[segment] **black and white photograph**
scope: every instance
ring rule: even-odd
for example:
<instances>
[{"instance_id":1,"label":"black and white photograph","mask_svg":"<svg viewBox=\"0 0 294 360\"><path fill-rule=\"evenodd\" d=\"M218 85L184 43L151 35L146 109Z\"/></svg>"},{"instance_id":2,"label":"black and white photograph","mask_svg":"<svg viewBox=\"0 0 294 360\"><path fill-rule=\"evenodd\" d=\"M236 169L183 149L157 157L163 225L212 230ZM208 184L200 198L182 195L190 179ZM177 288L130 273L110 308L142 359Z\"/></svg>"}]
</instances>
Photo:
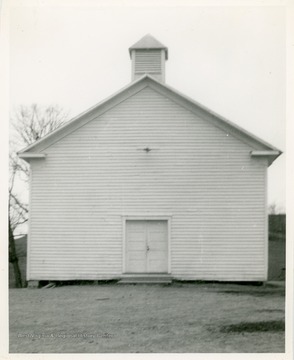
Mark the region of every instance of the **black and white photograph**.
<instances>
[{"instance_id":1,"label":"black and white photograph","mask_svg":"<svg viewBox=\"0 0 294 360\"><path fill-rule=\"evenodd\" d=\"M7 344L9 356L24 354L81 354L87 355L162 354L194 355L198 359L247 354L249 358L290 359L293 345L292 322L292 295L292 239L286 238L286 214L289 221L286 191L287 66L289 11L286 1L152 1L30 0L6 2L2 26L7 28L9 97L8 102L9 148L7 152L7 243Z\"/></svg>"}]
</instances>

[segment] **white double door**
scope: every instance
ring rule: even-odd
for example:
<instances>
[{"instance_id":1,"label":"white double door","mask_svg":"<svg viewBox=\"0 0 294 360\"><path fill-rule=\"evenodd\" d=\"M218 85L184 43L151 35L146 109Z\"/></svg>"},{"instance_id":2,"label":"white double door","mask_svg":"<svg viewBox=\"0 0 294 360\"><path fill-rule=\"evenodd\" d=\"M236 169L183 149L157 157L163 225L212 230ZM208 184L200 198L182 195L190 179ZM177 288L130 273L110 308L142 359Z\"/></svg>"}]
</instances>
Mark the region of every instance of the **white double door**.
<instances>
[{"instance_id":1,"label":"white double door","mask_svg":"<svg viewBox=\"0 0 294 360\"><path fill-rule=\"evenodd\" d=\"M126 273L167 273L168 269L168 225L166 220L126 220Z\"/></svg>"}]
</instances>

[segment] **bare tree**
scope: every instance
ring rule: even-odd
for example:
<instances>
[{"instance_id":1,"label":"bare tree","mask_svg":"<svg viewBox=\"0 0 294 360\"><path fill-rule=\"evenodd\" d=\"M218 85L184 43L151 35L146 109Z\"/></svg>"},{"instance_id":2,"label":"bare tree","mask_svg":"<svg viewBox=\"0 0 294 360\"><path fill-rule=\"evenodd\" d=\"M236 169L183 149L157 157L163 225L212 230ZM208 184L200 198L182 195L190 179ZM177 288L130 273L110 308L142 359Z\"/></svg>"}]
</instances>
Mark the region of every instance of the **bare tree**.
<instances>
[{"instance_id":1,"label":"bare tree","mask_svg":"<svg viewBox=\"0 0 294 360\"><path fill-rule=\"evenodd\" d=\"M35 104L29 106L20 106L15 113L12 123L13 127L16 131L18 139L17 140L25 146L29 145L43 137L57 128L65 122L67 118L67 114L60 108L52 105L45 108L42 108Z\"/></svg>"},{"instance_id":2,"label":"bare tree","mask_svg":"<svg viewBox=\"0 0 294 360\"><path fill-rule=\"evenodd\" d=\"M280 210L276 203L272 203L268 205L268 213L271 215L275 215L279 213L280 211Z\"/></svg>"},{"instance_id":3,"label":"bare tree","mask_svg":"<svg viewBox=\"0 0 294 360\"><path fill-rule=\"evenodd\" d=\"M22 198L20 194L16 191L15 186L16 180L27 183L29 174L29 167L20 159L18 157L15 150L13 148L10 144L9 163L9 172L10 176L9 183L9 221L12 232L19 226L25 223L28 219L28 205Z\"/></svg>"},{"instance_id":4,"label":"bare tree","mask_svg":"<svg viewBox=\"0 0 294 360\"><path fill-rule=\"evenodd\" d=\"M13 232L11 227L10 216L9 218L9 264L10 262L13 266L15 281L15 285L17 288L21 288L22 286L22 279L21 272L19 267L17 253L15 247L15 242Z\"/></svg>"},{"instance_id":5,"label":"bare tree","mask_svg":"<svg viewBox=\"0 0 294 360\"><path fill-rule=\"evenodd\" d=\"M9 184L9 262L13 265L15 277L15 282L17 287L22 287L22 283L21 274L19 270L17 254L16 255L14 233L17 228L27 222L29 213L28 206L28 202L25 198L24 193L28 191L29 168L28 164L17 156L17 151L28 146L36 141L40 139L66 122L68 115L59 107L53 105L43 108L35 104L28 106L21 106L15 111L11 120L11 134L9 160L9 171L10 175ZM17 192L17 183L22 190Z\"/></svg>"}]
</instances>

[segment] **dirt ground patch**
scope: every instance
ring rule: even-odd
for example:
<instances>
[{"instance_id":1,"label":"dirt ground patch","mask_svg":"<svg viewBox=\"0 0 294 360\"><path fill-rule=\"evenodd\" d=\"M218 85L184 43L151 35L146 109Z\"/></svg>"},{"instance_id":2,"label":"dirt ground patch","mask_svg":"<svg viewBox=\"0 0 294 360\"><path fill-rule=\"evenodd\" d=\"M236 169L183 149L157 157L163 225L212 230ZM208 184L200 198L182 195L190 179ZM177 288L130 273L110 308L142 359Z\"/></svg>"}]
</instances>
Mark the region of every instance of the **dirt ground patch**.
<instances>
[{"instance_id":1,"label":"dirt ground patch","mask_svg":"<svg viewBox=\"0 0 294 360\"><path fill-rule=\"evenodd\" d=\"M10 289L10 353L152 353L174 353L178 352L205 353L227 352L246 353L258 353L262 352L283 353L285 349L285 335L283 330L285 301L284 296L284 289L279 287L226 284L176 284L170 286L154 285L96 285L65 286L48 289ZM259 323L255 332L254 323Z\"/></svg>"}]
</instances>

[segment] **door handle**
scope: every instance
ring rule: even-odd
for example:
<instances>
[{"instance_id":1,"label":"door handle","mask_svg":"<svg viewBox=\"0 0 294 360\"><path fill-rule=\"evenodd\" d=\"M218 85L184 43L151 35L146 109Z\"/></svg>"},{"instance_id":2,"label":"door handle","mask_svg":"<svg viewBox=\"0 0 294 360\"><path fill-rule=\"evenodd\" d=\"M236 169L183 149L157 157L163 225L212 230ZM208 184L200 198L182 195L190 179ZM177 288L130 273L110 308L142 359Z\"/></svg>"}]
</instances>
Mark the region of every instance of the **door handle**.
<instances>
[{"instance_id":1,"label":"door handle","mask_svg":"<svg viewBox=\"0 0 294 360\"><path fill-rule=\"evenodd\" d=\"M150 249L148 245L147 246L147 251L151 250Z\"/></svg>"}]
</instances>

